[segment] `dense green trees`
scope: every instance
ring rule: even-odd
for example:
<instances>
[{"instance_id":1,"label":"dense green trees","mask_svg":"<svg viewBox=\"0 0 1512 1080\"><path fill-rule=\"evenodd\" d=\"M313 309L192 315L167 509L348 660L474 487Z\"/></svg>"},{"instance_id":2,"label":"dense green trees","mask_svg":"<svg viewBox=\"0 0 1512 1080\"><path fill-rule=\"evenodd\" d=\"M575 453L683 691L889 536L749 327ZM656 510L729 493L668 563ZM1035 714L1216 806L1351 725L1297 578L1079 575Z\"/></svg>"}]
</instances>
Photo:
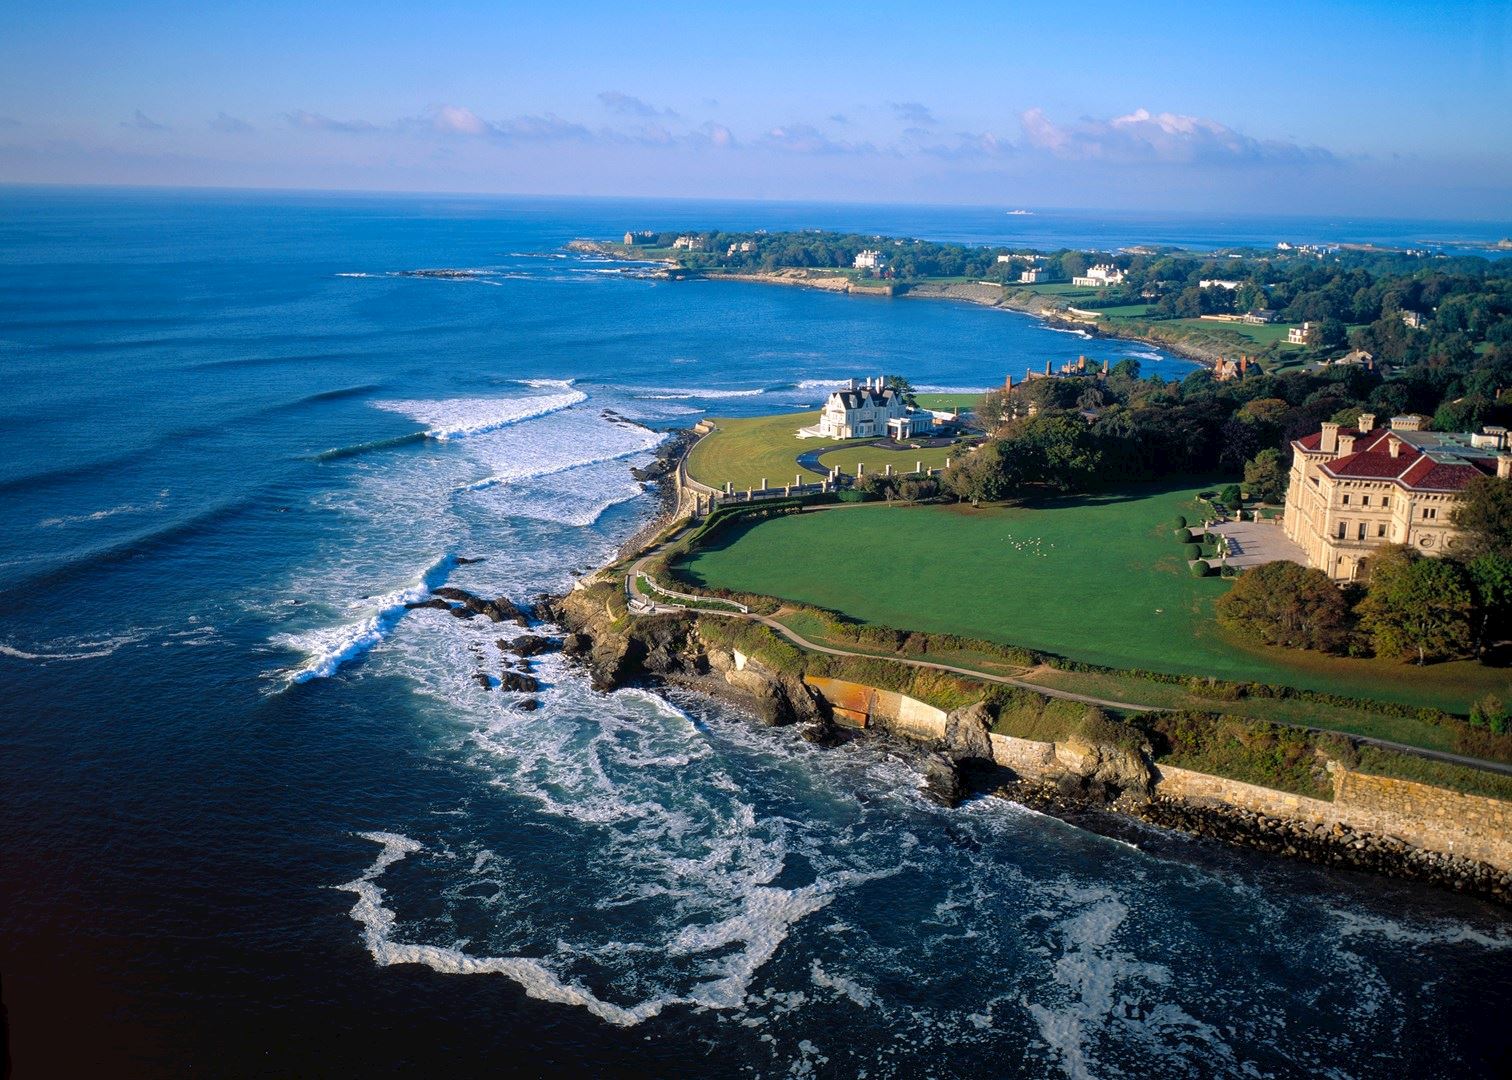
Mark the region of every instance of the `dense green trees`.
<instances>
[{"instance_id":1,"label":"dense green trees","mask_svg":"<svg viewBox=\"0 0 1512 1080\"><path fill-rule=\"evenodd\" d=\"M1376 655L1398 658L1415 658L1418 663L1468 655L1473 639L1474 597L1466 568L1454 560L1425 558L1406 547L1389 548L1372 558L1370 587L1358 610L1362 630L1369 634Z\"/></svg>"},{"instance_id":2,"label":"dense green trees","mask_svg":"<svg viewBox=\"0 0 1512 1080\"><path fill-rule=\"evenodd\" d=\"M1342 651L1348 646L1352 624L1350 609L1343 592L1321 571L1279 560L1247 571L1236 580L1233 587L1218 602L1216 612L1220 624L1249 640L1286 647L1314 649L1331 652Z\"/></svg>"},{"instance_id":3,"label":"dense green trees","mask_svg":"<svg viewBox=\"0 0 1512 1080\"><path fill-rule=\"evenodd\" d=\"M1287 471L1280 452L1273 447L1267 447L1259 452L1244 465L1244 487L1253 499L1274 503L1282 501L1287 481Z\"/></svg>"},{"instance_id":4,"label":"dense green trees","mask_svg":"<svg viewBox=\"0 0 1512 1080\"><path fill-rule=\"evenodd\" d=\"M1484 554L1512 555L1512 480L1487 476L1474 479L1460 494L1453 509L1451 521L1462 532L1461 549L1469 559Z\"/></svg>"}]
</instances>

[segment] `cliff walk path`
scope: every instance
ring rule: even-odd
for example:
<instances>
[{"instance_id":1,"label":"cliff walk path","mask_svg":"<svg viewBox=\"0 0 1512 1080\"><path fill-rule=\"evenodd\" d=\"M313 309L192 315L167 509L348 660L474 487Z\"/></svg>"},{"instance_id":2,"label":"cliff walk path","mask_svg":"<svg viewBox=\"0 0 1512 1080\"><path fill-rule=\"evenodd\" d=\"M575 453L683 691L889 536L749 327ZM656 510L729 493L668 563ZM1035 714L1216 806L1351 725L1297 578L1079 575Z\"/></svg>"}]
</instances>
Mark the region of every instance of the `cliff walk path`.
<instances>
[{"instance_id":1,"label":"cliff walk path","mask_svg":"<svg viewBox=\"0 0 1512 1080\"><path fill-rule=\"evenodd\" d=\"M1021 688L1049 697L1128 712L1159 712L1159 707L1119 701L1048 687L1020 678L899 655L843 649L811 641L773 617L750 611L727 601L664 589L647 576L644 568L649 561L682 535L686 528L640 554L626 571L624 585L633 615L678 614L689 612L760 622L804 650L828 655L866 659L885 659L908 666L936 670L973 679ZM1348 735L1359 742L1424 758L1512 776L1512 764L1475 758L1352 733ZM1332 731L1300 724L1284 725L1319 733ZM847 504L830 507L815 507L814 511L845 509ZM656 599L657 595L683 601L673 604ZM643 579L653 586L651 595L642 588Z\"/></svg>"}]
</instances>

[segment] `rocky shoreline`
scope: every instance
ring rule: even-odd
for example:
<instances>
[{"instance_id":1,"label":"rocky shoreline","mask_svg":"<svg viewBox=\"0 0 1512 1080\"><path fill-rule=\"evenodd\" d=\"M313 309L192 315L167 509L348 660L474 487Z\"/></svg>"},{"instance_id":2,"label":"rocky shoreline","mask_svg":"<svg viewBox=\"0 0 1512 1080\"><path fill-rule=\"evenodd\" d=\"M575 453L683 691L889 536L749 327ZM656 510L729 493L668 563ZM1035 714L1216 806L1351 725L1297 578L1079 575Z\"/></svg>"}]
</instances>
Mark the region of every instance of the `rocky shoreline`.
<instances>
[{"instance_id":1,"label":"rocky shoreline","mask_svg":"<svg viewBox=\"0 0 1512 1080\"><path fill-rule=\"evenodd\" d=\"M700 632L700 616L686 613L615 619L600 596L585 588L561 598L542 598L541 614L566 629L565 652L584 668L596 689L606 692L627 685L683 688L716 697L769 726L796 724L805 740L834 747L858 738L888 738L917 761L925 794L948 807L971 795L991 794L1100 833L1119 836L1143 825L1313 863L1420 882L1512 906L1512 875L1480 862L1418 848L1393 838L1336 825L1326 826L1259 814L1207 800L1181 799L1158 792L1159 770L1143 755L1120 745L1082 745L1077 765L1052 776L1024 777L994 762L989 736L993 715L981 702L950 713L944 739L923 743L883 722L862 732L836 725L826 700L801 679L709 642Z\"/></svg>"},{"instance_id":2,"label":"rocky shoreline","mask_svg":"<svg viewBox=\"0 0 1512 1080\"><path fill-rule=\"evenodd\" d=\"M857 282L842 274L816 272L806 268L785 268L768 271L709 271L689 270L666 260L656 275L675 280L739 281L805 288L863 296L892 297L903 299L940 299L993 307L1033 316L1057 328L1085 333L1088 337L1139 342L1212 367L1225 358L1224 352L1190 342L1161 340L1134 334L1115 334L1096 324L1067 317L1052 298L1004 287L969 282L957 283L926 282L902 287L888 283L869 284ZM569 250L629 261L635 261L618 246L600 241L574 240L567 245Z\"/></svg>"}]
</instances>

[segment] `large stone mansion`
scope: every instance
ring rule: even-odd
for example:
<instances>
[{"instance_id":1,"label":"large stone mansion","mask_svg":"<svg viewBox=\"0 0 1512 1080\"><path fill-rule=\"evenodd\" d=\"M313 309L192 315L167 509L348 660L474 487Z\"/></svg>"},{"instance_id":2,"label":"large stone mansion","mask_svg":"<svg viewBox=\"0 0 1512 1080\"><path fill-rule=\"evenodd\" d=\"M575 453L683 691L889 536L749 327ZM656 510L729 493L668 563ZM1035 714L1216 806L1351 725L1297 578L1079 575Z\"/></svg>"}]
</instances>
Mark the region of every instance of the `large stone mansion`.
<instances>
[{"instance_id":1,"label":"large stone mansion","mask_svg":"<svg viewBox=\"0 0 1512 1080\"><path fill-rule=\"evenodd\" d=\"M1355 429L1324 422L1320 431L1292 442L1294 454L1283 519L1286 535L1305 550L1308 563L1340 582L1365 578L1370 550L1389 544L1406 544L1426 555L1441 555L1452 549L1459 538L1451 523L1451 508L1460 491L1477 475L1512 476L1507 429L1488 427L1478 434L1423 432L1421 416L1398 416L1386 427L1377 427L1373 414L1362 414Z\"/></svg>"},{"instance_id":2,"label":"large stone mansion","mask_svg":"<svg viewBox=\"0 0 1512 1080\"><path fill-rule=\"evenodd\" d=\"M835 439L882 437L904 440L932 433L936 418L931 411L910 407L899 392L879 376L860 383L852 378L848 385L829 394L817 425L799 430L800 437L817 437Z\"/></svg>"}]
</instances>

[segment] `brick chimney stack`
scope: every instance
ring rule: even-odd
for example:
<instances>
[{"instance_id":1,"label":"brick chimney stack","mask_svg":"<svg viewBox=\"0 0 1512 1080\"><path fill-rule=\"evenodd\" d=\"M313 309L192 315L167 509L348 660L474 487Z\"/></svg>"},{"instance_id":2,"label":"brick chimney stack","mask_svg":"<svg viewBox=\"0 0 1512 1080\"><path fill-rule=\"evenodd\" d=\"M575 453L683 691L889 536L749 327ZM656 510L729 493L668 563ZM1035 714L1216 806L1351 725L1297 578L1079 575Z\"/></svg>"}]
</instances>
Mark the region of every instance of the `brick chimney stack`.
<instances>
[{"instance_id":1,"label":"brick chimney stack","mask_svg":"<svg viewBox=\"0 0 1512 1080\"><path fill-rule=\"evenodd\" d=\"M1357 424L1359 430L1361 434L1368 434L1374 429L1376 416L1371 413L1362 413L1359 417Z\"/></svg>"},{"instance_id":2,"label":"brick chimney stack","mask_svg":"<svg viewBox=\"0 0 1512 1080\"><path fill-rule=\"evenodd\" d=\"M1319 447L1320 451L1331 455L1336 452L1338 444L1338 435L1340 424L1332 422L1324 422L1321 426L1321 435Z\"/></svg>"}]
</instances>

